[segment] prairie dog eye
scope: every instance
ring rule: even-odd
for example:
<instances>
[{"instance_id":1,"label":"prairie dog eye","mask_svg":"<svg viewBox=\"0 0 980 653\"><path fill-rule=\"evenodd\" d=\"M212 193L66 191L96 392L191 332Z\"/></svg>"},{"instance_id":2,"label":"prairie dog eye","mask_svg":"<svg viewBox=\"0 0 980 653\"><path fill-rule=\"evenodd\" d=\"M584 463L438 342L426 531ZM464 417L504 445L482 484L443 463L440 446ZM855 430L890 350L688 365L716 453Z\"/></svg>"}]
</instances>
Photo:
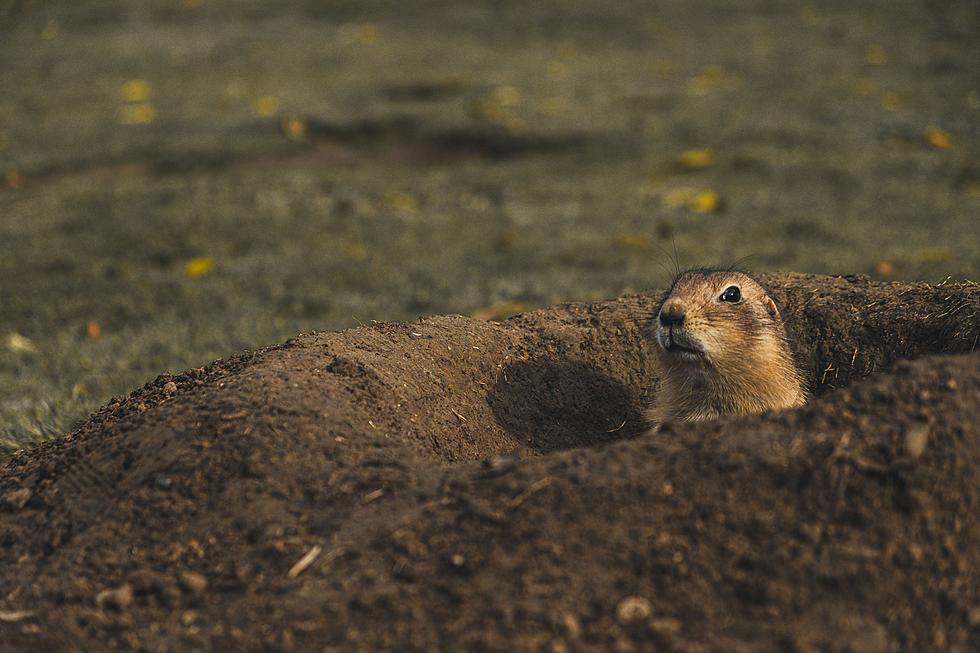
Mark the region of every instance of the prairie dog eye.
<instances>
[{"instance_id":1,"label":"prairie dog eye","mask_svg":"<svg viewBox=\"0 0 980 653\"><path fill-rule=\"evenodd\" d=\"M734 303L738 303L741 299L741 293L738 286L732 285L727 288L719 297L720 301Z\"/></svg>"}]
</instances>

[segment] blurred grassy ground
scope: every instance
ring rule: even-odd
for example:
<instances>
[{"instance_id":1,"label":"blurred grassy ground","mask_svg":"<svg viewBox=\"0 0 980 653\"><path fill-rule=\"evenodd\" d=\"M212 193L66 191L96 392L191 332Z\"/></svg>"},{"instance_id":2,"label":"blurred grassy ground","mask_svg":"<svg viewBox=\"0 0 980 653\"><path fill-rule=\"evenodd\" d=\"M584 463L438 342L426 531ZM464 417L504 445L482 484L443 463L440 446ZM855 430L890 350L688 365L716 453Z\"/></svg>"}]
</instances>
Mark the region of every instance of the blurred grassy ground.
<instances>
[{"instance_id":1,"label":"blurred grassy ground","mask_svg":"<svg viewBox=\"0 0 980 653\"><path fill-rule=\"evenodd\" d=\"M97 406L157 375L284 339L298 332L448 312L498 315L560 301L595 299L663 283L674 246L682 264L746 261L748 267L933 280L980 276L980 166L977 155L980 108L980 16L975 2L711 1L619 2L238 2L230 0L56 2L0 0L0 441L7 448L58 435Z\"/></svg>"}]
</instances>

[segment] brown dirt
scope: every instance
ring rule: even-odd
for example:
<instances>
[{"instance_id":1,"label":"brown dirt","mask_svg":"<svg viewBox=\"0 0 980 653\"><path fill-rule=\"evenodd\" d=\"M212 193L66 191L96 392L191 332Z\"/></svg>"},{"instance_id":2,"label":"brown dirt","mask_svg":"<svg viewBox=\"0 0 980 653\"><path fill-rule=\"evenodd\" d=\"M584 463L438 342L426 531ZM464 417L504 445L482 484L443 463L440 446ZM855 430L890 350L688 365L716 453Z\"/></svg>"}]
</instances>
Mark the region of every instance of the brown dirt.
<instances>
[{"instance_id":1,"label":"brown dirt","mask_svg":"<svg viewBox=\"0 0 980 653\"><path fill-rule=\"evenodd\" d=\"M161 377L128 397L111 402L66 438L17 455L0 470L0 643L2 651L76 650L519 651L964 651L980 649L980 430L975 421L980 402L980 294L976 285L881 284L865 279L784 274L763 276L781 307L815 398L801 410L644 432L641 415L657 377L641 325L661 296L653 292L597 304L560 306L496 323L446 315L408 324L377 324L339 333L315 333L174 377ZM309 551L319 552L307 567L297 564Z\"/></svg>"}]
</instances>

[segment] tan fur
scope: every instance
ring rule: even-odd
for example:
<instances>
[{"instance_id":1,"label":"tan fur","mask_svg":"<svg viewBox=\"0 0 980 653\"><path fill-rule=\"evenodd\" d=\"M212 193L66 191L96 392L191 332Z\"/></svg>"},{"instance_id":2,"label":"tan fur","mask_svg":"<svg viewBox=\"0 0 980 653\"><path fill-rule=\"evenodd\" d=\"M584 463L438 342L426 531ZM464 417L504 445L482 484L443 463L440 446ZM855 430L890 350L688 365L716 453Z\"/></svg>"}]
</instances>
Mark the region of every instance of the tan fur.
<instances>
[{"instance_id":1,"label":"tan fur","mask_svg":"<svg viewBox=\"0 0 980 653\"><path fill-rule=\"evenodd\" d=\"M791 355L782 321L775 304L758 283L744 273L725 271L691 271L679 277L660 310L669 312L684 311L684 324L665 327L655 315L651 328L661 369L660 387L646 415L655 431L665 421L706 421L726 414L743 415L801 406L807 401L802 382ZM700 355L678 353L665 350L663 342L669 342L672 334L677 342L699 349ZM733 284L740 289L742 300L736 304L720 301L721 294Z\"/></svg>"}]
</instances>

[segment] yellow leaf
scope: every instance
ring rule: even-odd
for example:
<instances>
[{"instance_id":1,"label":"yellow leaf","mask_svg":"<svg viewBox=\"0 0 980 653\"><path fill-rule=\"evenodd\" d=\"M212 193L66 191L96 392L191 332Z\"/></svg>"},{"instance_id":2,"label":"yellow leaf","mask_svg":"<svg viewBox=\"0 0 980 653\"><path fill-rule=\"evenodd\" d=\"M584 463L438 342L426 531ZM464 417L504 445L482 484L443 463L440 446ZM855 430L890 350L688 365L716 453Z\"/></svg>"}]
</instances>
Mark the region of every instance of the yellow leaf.
<instances>
[{"instance_id":1,"label":"yellow leaf","mask_svg":"<svg viewBox=\"0 0 980 653\"><path fill-rule=\"evenodd\" d=\"M942 149L950 149L955 146L955 142L951 134L935 126L929 126L925 131L925 137L928 143L935 148Z\"/></svg>"},{"instance_id":2,"label":"yellow leaf","mask_svg":"<svg viewBox=\"0 0 980 653\"><path fill-rule=\"evenodd\" d=\"M684 167L690 169L700 169L712 166L716 163L717 158L713 150L707 148L703 149L693 149L685 151L678 157L678 162Z\"/></svg>"},{"instance_id":3,"label":"yellow leaf","mask_svg":"<svg viewBox=\"0 0 980 653\"><path fill-rule=\"evenodd\" d=\"M288 138L295 140L300 140L306 135L307 127L305 121L298 116L292 115L288 115L282 121L282 129Z\"/></svg>"},{"instance_id":4,"label":"yellow leaf","mask_svg":"<svg viewBox=\"0 0 980 653\"><path fill-rule=\"evenodd\" d=\"M887 63L888 58L884 48L879 44L871 44L866 51L866 61L872 65L883 65Z\"/></svg>"},{"instance_id":5,"label":"yellow leaf","mask_svg":"<svg viewBox=\"0 0 980 653\"><path fill-rule=\"evenodd\" d=\"M150 99L151 93L151 86L146 80L140 79L134 79L125 82L121 87L120 93L124 101L129 102L146 102Z\"/></svg>"},{"instance_id":6,"label":"yellow leaf","mask_svg":"<svg viewBox=\"0 0 980 653\"><path fill-rule=\"evenodd\" d=\"M883 277L892 276L896 275L896 270L895 266L891 263L885 260L877 262L875 269L878 275Z\"/></svg>"},{"instance_id":7,"label":"yellow leaf","mask_svg":"<svg viewBox=\"0 0 980 653\"><path fill-rule=\"evenodd\" d=\"M358 42L364 45L372 45L380 41L382 34L381 28L373 24L366 24L359 26L356 33Z\"/></svg>"},{"instance_id":8,"label":"yellow leaf","mask_svg":"<svg viewBox=\"0 0 980 653\"><path fill-rule=\"evenodd\" d=\"M707 190L698 193L690 199L687 205L688 209L697 213L709 213L717 211L720 207L721 200L717 192L711 190Z\"/></svg>"},{"instance_id":9,"label":"yellow leaf","mask_svg":"<svg viewBox=\"0 0 980 653\"><path fill-rule=\"evenodd\" d=\"M20 173L18 169L15 165L11 164L6 167L4 171L4 181L7 187L12 190L16 190L22 187L24 182L24 177Z\"/></svg>"},{"instance_id":10,"label":"yellow leaf","mask_svg":"<svg viewBox=\"0 0 980 653\"><path fill-rule=\"evenodd\" d=\"M502 125L513 131L522 131L526 125L512 111L521 101L521 93L515 86L502 85L496 87L486 95L476 99L468 105L467 111L473 118Z\"/></svg>"},{"instance_id":11,"label":"yellow leaf","mask_svg":"<svg viewBox=\"0 0 980 653\"><path fill-rule=\"evenodd\" d=\"M515 116L509 116L503 120L502 123L508 130L514 133L521 133L527 130L527 123L523 120Z\"/></svg>"},{"instance_id":12,"label":"yellow leaf","mask_svg":"<svg viewBox=\"0 0 980 653\"><path fill-rule=\"evenodd\" d=\"M737 76L727 71L719 65L711 65L706 67L696 76L689 80L687 86L689 94L696 96L703 96L715 88L733 86L737 81Z\"/></svg>"},{"instance_id":13,"label":"yellow leaf","mask_svg":"<svg viewBox=\"0 0 980 653\"><path fill-rule=\"evenodd\" d=\"M514 107L518 105L521 99L520 92L516 87L508 85L502 85L494 88L492 96L495 101L502 106L507 107Z\"/></svg>"},{"instance_id":14,"label":"yellow leaf","mask_svg":"<svg viewBox=\"0 0 980 653\"><path fill-rule=\"evenodd\" d=\"M854 91L858 96L869 97L874 95L878 92L879 86L875 80L868 78L862 78L855 81L854 86Z\"/></svg>"},{"instance_id":15,"label":"yellow leaf","mask_svg":"<svg viewBox=\"0 0 980 653\"><path fill-rule=\"evenodd\" d=\"M939 263L951 261L955 258L956 254L953 248L941 246L939 247L929 247L921 248L913 253L913 260L918 263Z\"/></svg>"},{"instance_id":16,"label":"yellow leaf","mask_svg":"<svg viewBox=\"0 0 980 653\"><path fill-rule=\"evenodd\" d=\"M648 249L651 245L651 239L647 236L643 234L631 233L620 235L619 242L624 248L631 249Z\"/></svg>"},{"instance_id":17,"label":"yellow leaf","mask_svg":"<svg viewBox=\"0 0 980 653\"><path fill-rule=\"evenodd\" d=\"M675 209L686 206L697 193L694 189L686 188L679 188L677 189L672 189L664 193L661 199L663 205L667 208Z\"/></svg>"},{"instance_id":18,"label":"yellow leaf","mask_svg":"<svg viewBox=\"0 0 980 653\"><path fill-rule=\"evenodd\" d=\"M479 98L474 100L467 105L467 112L473 119L484 120L490 122L498 122L509 112L498 104L493 102L491 98Z\"/></svg>"},{"instance_id":19,"label":"yellow leaf","mask_svg":"<svg viewBox=\"0 0 980 653\"><path fill-rule=\"evenodd\" d=\"M279 109L280 103L279 99L277 97L270 95L264 95L255 99L253 103L253 107L257 115L264 117L269 117L275 115Z\"/></svg>"},{"instance_id":20,"label":"yellow leaf","mask_svg":"<svg viewBox=\"0 0 980 653\"><path fill-rule=\"evenodd\" d=\"M132 104L122 107L119 118L121 123L129 125L146 124L152 123L155 119L156 115L156 109L151 103L139 103L137 104Z\"/></svg>"},{"instance_id":21,"label":"yellow leaf","mask_svg":"<svg viewBox=\"0 0 980 653\"><path fill-rule=\"evenodd\" d=\"M37 347L32 340L15 332L9 334L6 340L6 345L9 350L15 352L37 352Z\"/></svg>"},{"instance_id":22,"label":"yellow leaf","mask_svg":"<svg viewBox=\"0 0 980 653\"><path fill-rule=\"evenodd\" d=\"M200 257L192 259L185 263L184 270L186 275L191 278L196 278L208 274L214 268L215 262L213 257L209 256L205 257Z\"/></svg>"},{"instance_id":23,"label":"yellow leaf","mask_svg":"<svg viewBox=\"0 0 980 653\"><path fill-rule=\"evenodd\" d=\"M418 202L414 197L406 193L399 191L389 191L384 194L383 199L384 206L408 212L415 212L418 208Z\"/></svg>"},{"instance_id":24,"label":"yellow leaf","mask_svg":"<svg viewBox=\"0 0 980 653\"><path fill-rule=\"evenodd\" d=\"M526 304L518 302L503 302L483 309L479 309L471 313L471 317L482 320L497 321L506 318L523 311L527 308Z\"/></svg>"}]
</instances>

